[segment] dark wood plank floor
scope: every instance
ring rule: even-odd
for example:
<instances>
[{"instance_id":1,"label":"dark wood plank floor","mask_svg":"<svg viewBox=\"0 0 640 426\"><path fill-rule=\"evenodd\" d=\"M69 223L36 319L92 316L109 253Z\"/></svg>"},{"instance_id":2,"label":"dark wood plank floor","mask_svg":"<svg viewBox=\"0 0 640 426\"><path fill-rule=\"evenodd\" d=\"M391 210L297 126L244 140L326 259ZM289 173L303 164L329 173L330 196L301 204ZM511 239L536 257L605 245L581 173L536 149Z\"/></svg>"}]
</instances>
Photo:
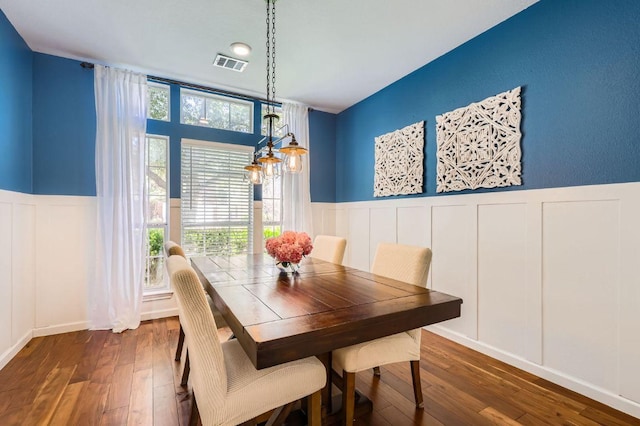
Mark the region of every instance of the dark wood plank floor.
<instances>
[{"instance_id":1,"label":"dark wood plank floor","mask_svg":"<svg viewBox=\"0 0 640 426\"><path fill-rule=\"evenodd\" d=\"M175 317L145 322L136 330L116 334L106 331L83 331L33 339L0 373L0 425L186 425L191 404L189 391L179 386L182 364L173 360L178 334L179 323ZM374 402L374 411L365 417L356 420L355 425L564 425L640 425L640 420L627 415L549 382L427 332L423 332L421 374L425 405L424 411L414 408L409 362L382 367L382 377L378 380L370 371L358 373L356 386ZM225 339L230 331L222 330L220 339Z\"/></svg>"}]
</instances>

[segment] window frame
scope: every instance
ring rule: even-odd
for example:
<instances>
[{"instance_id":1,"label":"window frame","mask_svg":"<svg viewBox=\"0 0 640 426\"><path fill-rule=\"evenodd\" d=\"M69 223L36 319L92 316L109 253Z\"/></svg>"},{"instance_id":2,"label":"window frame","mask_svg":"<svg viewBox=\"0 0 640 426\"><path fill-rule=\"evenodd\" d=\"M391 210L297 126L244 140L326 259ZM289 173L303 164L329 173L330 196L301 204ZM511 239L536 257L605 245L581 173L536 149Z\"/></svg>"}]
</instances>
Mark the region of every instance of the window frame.
<instances>
[{"instance_id":1,"label":"window frame","mask_svg":"<svg viewBox=\"0 0 640 426\"><path fill-rule=\"evenodd\" d=\"M213 129L230 131L239 133L250 134L254 134L254 102L227 96L215 94L203 91L200 91L183 87L180 87L180 124L184 125L202 127ZM249 107L249 122L247 127L247 131L236 130L229 128L215 127L199 122L195 124L185 123L183 109L183 94L200 97L204 99L204 109L206 114L207 105L206 103L207 99L211 99L225 102L229 104L244 105ZM231 106L228 110L231 111Z\"/></svg>"},{"instance_id":2,"label":"window frame","mask_svg":"<svg viewBox=\"0 0 640 426\"><path fill-rule=\"evenodd\" d=\"M282 193L283 189L282 184L282 175L277 177L263 182L262 187L262 233L265 240L270 237L280 235L282 232L283 204ZM265 201L273 201L275 206L276 199L280 208L279 211L279 221L267 221L265 218L265 213L267 209L265 205ZM280 186L279 197L265 197L265 185L272 185L274 189L273 193L275 194L275 185ZM267 230L272 230L271 235L267 236Z\"/></svg>"},{"instance_id":3,"label":"window frame","mask_svg":"<svg viewBox=\"0 0 640 426\"><path fill-rule=\"evenodd\" d=\"M191 202L184 192L185 179L184 154L184 148L190 145L196 147L201 147L230 152L236 152L246 154L247 165L250 162L253 155L253 147L242 145L229 143L213 142L183 138L181 141L180 155L181 167L181 187L180 191L181 205L181 217L180 221L181 237L181 245L188 256L229 255L229 253L224 253L220 254L216 253L210 254L207 250L208 246L203 246L204 252L197 251L195 252L191 249L190 244L185 238L187 235L190 227L196 230L209 227L214 229L216 226L215 222L209 221L203 221L199 224L185 226L186 210L187 203ZM247 238L246 253L250 254L253 253L253 246L255 238L254 231L255 222L254 213L254 194L253 185L246 178L246 174L244 169L238 169L238 173L234 176L241 178L246 184L248 189L247 200L247 212L248 222L241 225L247 227ZM219 222L221 227L234 228L231 220ZM212 179L211 174L209 178Z\"/></svg>"},{"instance_id":4,"label":"window frame","mask_svg":"<svg viewBox=\"0 0 640 426\"><path fill-rule=\"evenodd\" d=\"M145 234L146 238L145 243L145 272L143 288L143 295L146 297L170 292L170 283L165 271L163 246L156 255L150 255L149 250L149 231L152 229L163 229L163 236L162 247L170 238L169 231L170 225L170 137L166 135L152 134L146 134L145 138L146 161L145 168L145 185L146 187L145 202L147 206L147 217L145 217ZM148 221L150 198L149 183L147 179L148 168L152 167L149 163L149 138L156 139L163 139L165 142L165 179L166 183L165 194L165 205L166 210L164 214L165 223L152 223ZM161 267L163 284L160 286L149 287L148 285L152 259L159 259L158 263Z\"/></svg>"}]
</instances>

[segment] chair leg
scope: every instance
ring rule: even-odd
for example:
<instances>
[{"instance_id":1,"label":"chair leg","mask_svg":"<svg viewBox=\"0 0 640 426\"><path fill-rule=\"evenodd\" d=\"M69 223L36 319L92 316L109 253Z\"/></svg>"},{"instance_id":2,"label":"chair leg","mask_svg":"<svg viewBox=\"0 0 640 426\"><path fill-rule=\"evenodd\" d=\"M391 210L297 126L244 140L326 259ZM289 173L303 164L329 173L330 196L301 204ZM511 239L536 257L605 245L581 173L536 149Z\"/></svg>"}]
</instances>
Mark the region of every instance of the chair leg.
<instances>
[{"instance_id":1,"label":"chair leg","mask_svg":"<svg viewBox=\"0 0 640 426\"><path fill-rule=\"evenodd\" d=\"M184 329L183 331L182 325L180 325L178 342L175 357L175 361L180 361L184 342L185 338Z\"/></svg>"},{"instance_id":2,"label":"chair leg","mask_svg":"<svg viewBox=\"0 0 640 426\"><path fill-rule=\"evenodd\" d=\"M354 420L355 400L355 374L357 373L343 371L342 405L343 419L343 425L347 426L351 426Z\"/></svg>"},{"instance_id":3,"label":"chair leg","mask_svg":"<svg viewBox=\"0 0 640 426\"><path fill-rule=\"evenodd\" d=\"M189 353L187 348L187 350L185 359L185 363L182 377L181 382L181 386L186 387L188 383L188 379L190 371L190 366Z\"/></svg>"},{"instance_id":4,"label":"chair leg","mask_svg":"<svg viewBox=\"0 0 640 426\"><path fill-rule=\"evenodd\" d=\"M381 367L377 366L373 368L374 376L379 377L381 376L380 368Z\"/></svg>"},{"instance_id":5,"label":"chair leg","mask_svg":"<svg viewBox=\"0 0 640 426\"><path fill-rule=\"evenodd\" d=\"M200 417L196 401L195 394L193 394L192 397L192 403L190 416L189 421L189 426L198 426L200 423Z\"/></svg>"},{"instance_id":6,"label":"chair leg","mask_svg":"<svg viewBox=\"0 0 640 426\"><path fill-rule=\"evenodd\" d=\"M307 422L308 426L320 426L322 422L321 410L322 400L322 390L319 390L308 396L307 411Z\"/></svg>"},{"instance_id":7,"label":"chair leg","mask_svg":"<svg viewBox=\"0 0 640 426\"><path fill-rule=\"evenodd\" d=\"M421 387L420 372L420 361L411 361L411 368L413 384L414 394L415 403L417 408L423 408L424 405L423 400L423 396Z\"/></svg>"}]
</instances>

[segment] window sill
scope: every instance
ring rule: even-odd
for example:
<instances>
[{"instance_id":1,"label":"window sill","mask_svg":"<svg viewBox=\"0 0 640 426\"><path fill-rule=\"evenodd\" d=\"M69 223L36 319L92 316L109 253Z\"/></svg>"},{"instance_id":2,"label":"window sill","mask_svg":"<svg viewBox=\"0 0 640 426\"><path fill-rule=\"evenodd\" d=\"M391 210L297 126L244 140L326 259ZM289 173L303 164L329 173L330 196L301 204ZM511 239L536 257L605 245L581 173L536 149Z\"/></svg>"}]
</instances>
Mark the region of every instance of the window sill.
<instances>
[{"instance_id":1,"label":"window sill","mask_svg":"<svg viewBox=\"0 0 640 426\"><path fill-rule=\"evenodd\" d=\"M160 290L145 292L143 295L143 302L146 302L160 300L169 299L173 297L173 292L172 290L162 289L164 290Z\"/></svg>"}]
</instances>

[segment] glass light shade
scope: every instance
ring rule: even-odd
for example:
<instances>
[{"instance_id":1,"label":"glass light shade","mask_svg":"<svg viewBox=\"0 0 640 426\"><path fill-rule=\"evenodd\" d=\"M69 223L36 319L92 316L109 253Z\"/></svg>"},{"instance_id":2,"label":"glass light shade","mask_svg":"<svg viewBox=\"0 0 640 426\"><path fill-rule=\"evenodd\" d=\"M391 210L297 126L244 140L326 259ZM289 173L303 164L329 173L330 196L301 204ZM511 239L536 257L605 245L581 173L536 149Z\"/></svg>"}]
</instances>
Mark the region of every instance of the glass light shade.
<instances>
[{"instance_id":1,"label":"glass light shade","mask_svg":"<svg viewBox=\"0 0 640 426\"><path fill-rule=\"evenodd\" d=\"M265 180L270 179L271 179L280 175L280 164L278 163L269 163L264 167L263 172L264 178Z\"/></svg>"},{"instance_id":2,"label":"glass light shade","mask_svg":"<svg viewBox=\"0 0 640 426\"><path fill-rule=\"evenodd\" d=\"M295 154L285 155L284 163L284 167L286 172L293 173L299 173L303 170L302 156Z\"/></svg>"},{"instance_id":3,"label":"glass light shade","mask_svg":"<svg viewBox=\"0 0 640 426\"><path fill-rule=\"evenodd\" d=\"M266 180L280 175L280 166L281 160L271 154L271 156L268 156L257 159L261 164L262 168L263 178Z\"/></svg>"},{"instance_id":4,"label":"glass light shade","mask_svg":"<svg viewBox=\"0 0 640 426\"><path fill-rule=\"evenodd\" d=\"M262 167L256 163L244 167L247 172L247 177L250 182L255 185L262 184L263 176L262 171Z\"/></svg>"}]
</instances>

